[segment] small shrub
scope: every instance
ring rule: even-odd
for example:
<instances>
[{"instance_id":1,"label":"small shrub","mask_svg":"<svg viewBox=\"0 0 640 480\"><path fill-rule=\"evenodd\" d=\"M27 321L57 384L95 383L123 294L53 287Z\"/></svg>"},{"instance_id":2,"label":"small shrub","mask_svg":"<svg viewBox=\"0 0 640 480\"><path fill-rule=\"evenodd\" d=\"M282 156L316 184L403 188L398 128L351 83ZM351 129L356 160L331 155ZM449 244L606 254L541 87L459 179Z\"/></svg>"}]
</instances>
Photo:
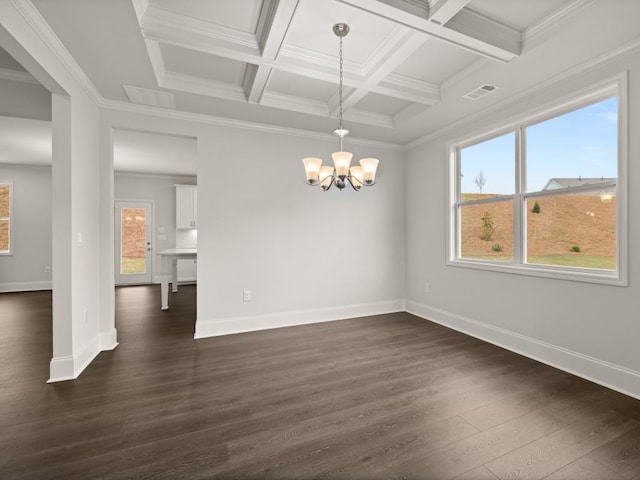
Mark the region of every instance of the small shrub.
<instances>
[{"instance_id":1,"label":"small shrub","mask_svg":"<svg viewBox=\"0 0 640 480\"><path fill-rule=\"evenodd\" d=\"M486 241L490 240L494 232L494 227L492 218L490 212L485 212L482 218L482 229L480 237L481 239Z\"/></svg>"},{"instance_id":2,"label":"small shrub","mask_svg":"<svg viewBox=\"0 0 640 480\"><path fill-rule=\"evenodd\" d=\"M579 245L574 245L571 247L571 251L576 252L578 252L578 254L581 250Z\"/></svg>"},{"instance_id":3,"label":"small shrub","mask_svg":"<svg viewBox=\"0 0 640 480\"><path fill-rule=\"evenodd\" d=\"M498 244L494 244L492 247L492 250L495 252L502 252L504 249L502 245Z\"/></svg>"},{"instance_id":4,"label":"small shrub","mask_svg":"<svg viewBox=\"0 0 640 480\"><path fill-rule=\"evenodd\" d=\"M540 207L537 201L536 201L533 206L532 209L532 213L537 214L541 213L540 212Z\"/></svg>"}]
</instances>

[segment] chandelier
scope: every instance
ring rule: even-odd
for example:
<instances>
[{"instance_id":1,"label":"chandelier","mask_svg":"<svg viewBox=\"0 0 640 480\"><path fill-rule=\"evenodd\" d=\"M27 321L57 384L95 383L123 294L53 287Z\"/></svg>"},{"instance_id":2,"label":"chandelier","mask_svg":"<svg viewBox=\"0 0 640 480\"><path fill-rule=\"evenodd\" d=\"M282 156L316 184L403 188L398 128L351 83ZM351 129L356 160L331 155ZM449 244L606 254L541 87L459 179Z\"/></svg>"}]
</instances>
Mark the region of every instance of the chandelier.
<instances>
[{"instance_id":1,"label":"chandelier","mask_svg":"<svg viewBox=\"0 0 640 480\"><path fill-rule=\"evenodd\" d=\"M349 32L349 25L342 23L338 23L333 26L332 30L339 39L339 126L333 133L339 138L339 150L331 155L335 166L322 166L321 158L309 157L303 159L306 175L306 183L313 186L320 185L323 191L327 191L334 185L342 191L349 183L356 192L363 186L370 186L375 184L375 177L379 160L374 158L364 158L360 160L360 166L350 166L353 154L343 150L343 139L350 133L343 125L343 39Z\"/></svg>"}]
</instances>

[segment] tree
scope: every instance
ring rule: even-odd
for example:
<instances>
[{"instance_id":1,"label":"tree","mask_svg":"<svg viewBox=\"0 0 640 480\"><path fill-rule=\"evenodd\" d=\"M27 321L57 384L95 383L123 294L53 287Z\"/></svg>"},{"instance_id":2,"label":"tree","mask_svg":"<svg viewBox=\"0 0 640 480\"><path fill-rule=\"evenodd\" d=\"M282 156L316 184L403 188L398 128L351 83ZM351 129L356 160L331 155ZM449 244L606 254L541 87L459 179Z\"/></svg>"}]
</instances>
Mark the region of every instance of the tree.
<instances>
[{"instance_id":1,"label":"tree","mask_svg":"<svg viewBox=\"0 0 640 480\"><path fill-rule=\"evenodd\" d=\"M540 212L540 207L537 201L533 204L532 213L539 214Z\"/></svg>"},{"instance_id":2,"label":"tree","mask_svg":"<svg viewBox=\"0 0 640 480\"><path fill-rule=\"evenodd\" d=\"M492 217L489 212L485 212L481 220L482 222L482 228L480 238L485 241L490 240L494 232L494 226Z\"/></svg>"},{"instance_id":3,"label":"tree","mask_svg":"<svg viewBox=\"0 0 640 480\"><path fill-rule=\"evenodd\" d=\"M476 184L479 189L479 192L482 193L482 191L487 181L487 180L482 170L480 170L478 174L474 179L474 183Z\"/></svg>"}]
</instances>

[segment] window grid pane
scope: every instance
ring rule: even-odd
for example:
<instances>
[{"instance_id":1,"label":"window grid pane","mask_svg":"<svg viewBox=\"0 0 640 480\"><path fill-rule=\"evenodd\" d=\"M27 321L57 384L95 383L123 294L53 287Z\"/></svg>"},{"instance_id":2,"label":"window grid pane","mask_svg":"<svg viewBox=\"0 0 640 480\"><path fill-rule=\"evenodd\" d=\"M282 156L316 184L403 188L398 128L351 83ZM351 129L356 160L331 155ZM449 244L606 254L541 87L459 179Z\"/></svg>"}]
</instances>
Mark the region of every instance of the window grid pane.
<instances>
[{"instance_id":1,"label":"window grid pane","mask_svg":"<svg viewBox=\"0 0 640 480\"><path fill-rule=\"evenodd\" d=\"M460 256L465 259L475 259L505 262L513 262L513 201L507 201L481 205L464 205L459 207L460 225Z\"/></svg>"},{"instance_id":2,"label":"window grid pane","mask_svg":"<svg viewBox=\"0 0 640 480\"><path fill-rule=\"evenodd\" d=\"M603 192L595 191L575 194L536 197L526 199L527 225L527 263L610 270L616 270L616 195L610 197Z\"/></svg>"}]
</instances>

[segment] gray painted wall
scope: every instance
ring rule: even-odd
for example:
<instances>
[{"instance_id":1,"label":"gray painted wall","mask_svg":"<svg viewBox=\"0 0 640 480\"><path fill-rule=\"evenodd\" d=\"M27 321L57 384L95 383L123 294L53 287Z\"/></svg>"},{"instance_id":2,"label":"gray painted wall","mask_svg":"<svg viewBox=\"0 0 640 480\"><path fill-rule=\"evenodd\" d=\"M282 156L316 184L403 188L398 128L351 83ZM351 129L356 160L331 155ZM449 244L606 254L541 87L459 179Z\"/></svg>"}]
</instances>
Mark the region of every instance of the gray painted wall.
<instances>
[{"instance_id":1,"label":"gray painted wall","mask_svg":"<svg viewBox=\"0 0 640 480\"><path fill-rule=\"evenodd\" d=\"M51 202L52 198L51 167L46 167L0 164L0 181L13 181L12 242L12 255L0 255L0 292L8 291L51 289L52 273L45 271L45 267L52 267L52 213Z\"/></svg>"}]
</instances>

